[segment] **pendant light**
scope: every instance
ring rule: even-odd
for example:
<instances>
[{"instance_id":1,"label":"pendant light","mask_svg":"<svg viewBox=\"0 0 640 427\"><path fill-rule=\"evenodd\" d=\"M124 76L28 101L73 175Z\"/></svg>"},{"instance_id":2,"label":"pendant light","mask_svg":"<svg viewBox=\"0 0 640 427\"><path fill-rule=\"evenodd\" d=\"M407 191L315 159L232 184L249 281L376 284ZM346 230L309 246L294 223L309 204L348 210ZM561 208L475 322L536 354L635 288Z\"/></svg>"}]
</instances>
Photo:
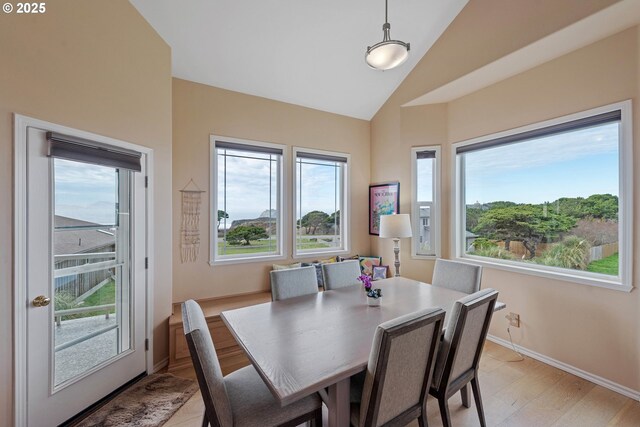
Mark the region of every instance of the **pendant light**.
<instances>
[{"instance_id":1,"label":"pendant light","mask_svg":"<svg viewBox=\"0 0 640 427\"><path fill-rule=\"evenodd\" d=\"M367 47L365 56L365 60L371 68L384 71L394 68L404 63L408 57L410 48L410 44L397 40L391 40L390 33L390 25L387 18L388 12L388 0L385 0L385 22L383 25L383 41L377 43L372 46Z\"/></svg>"}]
</instances>

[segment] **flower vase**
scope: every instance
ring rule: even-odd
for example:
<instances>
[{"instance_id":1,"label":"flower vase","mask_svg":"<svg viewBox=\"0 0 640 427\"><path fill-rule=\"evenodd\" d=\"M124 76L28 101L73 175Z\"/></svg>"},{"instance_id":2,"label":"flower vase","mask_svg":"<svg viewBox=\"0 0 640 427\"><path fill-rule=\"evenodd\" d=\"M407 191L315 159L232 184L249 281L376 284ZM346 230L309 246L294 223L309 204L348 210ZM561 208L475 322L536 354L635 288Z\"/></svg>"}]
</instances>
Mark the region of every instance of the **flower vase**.
<instances>
[{"instance_id":1,"label":"flower vase","mask_svg":"<svg viewBox=\"0 0 640 427\"><path fill-rule=\"evenodd\" d=\"M377 298L367 297L367 301L369 306L380 306L380 302L381 298Z\"/></svg>"}]
</instances>

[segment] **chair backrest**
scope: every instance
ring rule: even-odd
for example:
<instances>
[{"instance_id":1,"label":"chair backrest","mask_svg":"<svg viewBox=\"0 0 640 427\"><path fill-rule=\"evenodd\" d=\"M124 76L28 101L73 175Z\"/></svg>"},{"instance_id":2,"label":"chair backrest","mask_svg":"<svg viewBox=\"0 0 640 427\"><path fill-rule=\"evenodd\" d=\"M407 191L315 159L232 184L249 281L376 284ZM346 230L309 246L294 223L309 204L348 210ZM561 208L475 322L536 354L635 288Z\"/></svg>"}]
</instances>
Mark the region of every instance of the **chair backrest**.
<instances>
[{"instance_id":1,"label":"chair backrest","mask_svg":"<svg viewBox=\"0 0 640 427\"><path fill-rule=\"evenodd\" d=\"M482 267L468 264L460 262L441 259L436 259L432 281L432 285L451 289L470 294L480 291L480 286L482 274Z\"/></svg>"},{"instance_id":2,"label":"chair backrest","mask_svg":"<svg viewBox=\"0 0 640 427\"><path fill-rule=\"evenodd\" d=\"M392 421L398 421L404 425L419 416L425 408L426 399L436 357L436 349L440 339L445 313L442 309L432 308L418 311L383 323L377 327L374 337L362 393L359 422L360 426L380 426Z\"/></svg>"},{"instance_id":3,"label":"chair backrest","mask_svg":"<svg viewBox=\"0 0 640 427\"><path fill-rule=\"evenodd\" d=\"M491 319L499 292L489 288L467 296L457 301L451 311L446 330L438 353L433 380L433 387L440 390L471 371L477 369Z\"/></svg>"},{"instance_id":4,"label":"chair backrest","mask_svg":"<svg viewBox=\"0 0 640 427\"><path fill-rule=\"evenodd\" d=\"M204 403L207 418L212 427L232 427L233 421L231 407L220 366L207 324L205 317L198 303L192 300L187 300L182 305L182 314L184 331Z\"/></svg>"},{"instance_id":5,"label":"chair backrest","mask_svg":"<svg viewBox=\"0 0 640 427\"><path fill-rule=\"evenodd\" d=\"M274 270L270 272L272 300L276 301L295 297L303 295L317 293L318 291L316 272L315 267L311 266L281 270Z\"/></svg>"},{"instance_id":6,"label":"chair backrest","mask_svg":"<svg viewBox=\"0 0 640 427\"><path fill-rule=\"evenodd\" d=\"M361 274L360 263L356 260L349 260L340 262L323 264L321 265L325 290L328 290L340 288L360 283L357 279Z\"/></svg>"}]
</instances>

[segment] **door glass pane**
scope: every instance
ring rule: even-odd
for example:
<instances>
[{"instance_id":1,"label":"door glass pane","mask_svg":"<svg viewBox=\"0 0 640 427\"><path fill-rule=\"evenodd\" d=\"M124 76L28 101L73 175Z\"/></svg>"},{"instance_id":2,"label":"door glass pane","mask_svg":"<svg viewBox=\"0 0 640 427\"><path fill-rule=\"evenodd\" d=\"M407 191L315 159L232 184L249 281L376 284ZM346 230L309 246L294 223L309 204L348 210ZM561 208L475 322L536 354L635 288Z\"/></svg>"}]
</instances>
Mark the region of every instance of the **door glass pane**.
<instances>
[{"instance_id":1,"label":"door glass pane","mask_svg":"<svg viewBox=\"0 0 640 427\"><path fill-rule=\"evenodd\" d=\"M55 387L82 376L89 371L130 348L130 289L129 285L130 229L130 171L58 159L54 159L54 182L53 284L54 305L53 326L54 345L52 352L55 363L54 380Z\"/></svg>"}]
</instances>

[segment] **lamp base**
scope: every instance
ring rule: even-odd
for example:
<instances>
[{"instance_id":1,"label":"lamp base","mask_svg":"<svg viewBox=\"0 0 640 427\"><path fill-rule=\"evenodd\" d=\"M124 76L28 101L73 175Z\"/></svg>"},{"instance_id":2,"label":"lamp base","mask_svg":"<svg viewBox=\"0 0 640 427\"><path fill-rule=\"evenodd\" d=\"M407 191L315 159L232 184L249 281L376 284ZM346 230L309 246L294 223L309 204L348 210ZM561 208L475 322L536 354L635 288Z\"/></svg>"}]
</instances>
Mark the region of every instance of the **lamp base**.
<instances>
[{"instance_id":1,"label":"lamp base","mask_svg":"<svg viewBox=\"0 0 640 427\"><path fill-rule=\"evenodd\" d=\"M400 277L400 271L399 250L399 239L393 239L394 243L394 247L395 263L394 262L395 270L395 277Z\"/></svg>"}]
</instances>

